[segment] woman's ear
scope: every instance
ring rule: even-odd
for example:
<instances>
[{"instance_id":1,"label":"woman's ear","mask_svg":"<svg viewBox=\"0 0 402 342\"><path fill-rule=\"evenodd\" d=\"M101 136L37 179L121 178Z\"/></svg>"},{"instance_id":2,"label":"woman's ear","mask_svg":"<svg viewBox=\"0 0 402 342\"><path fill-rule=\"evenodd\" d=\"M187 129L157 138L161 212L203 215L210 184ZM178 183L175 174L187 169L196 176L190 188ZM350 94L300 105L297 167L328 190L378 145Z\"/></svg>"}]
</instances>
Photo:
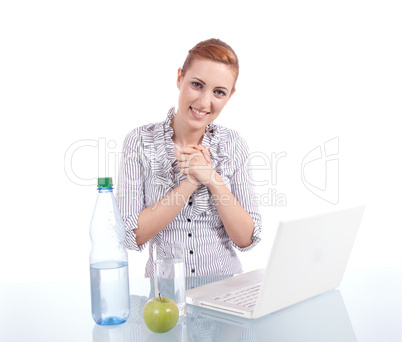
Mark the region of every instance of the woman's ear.
<instances>
[{"instance_id":1,"label":"woman's ear","mask_svg":"<svg viewBox=\"0 0 402 342\"><path fill-rule=\"evenodd\" d=\"M180 67L178 70L177 82L177 86L179 90L180 89L180 85L182 80L182 70Z\"/></svg>"},{"instance_id":2,"label":"woman's ear","mask_svg":"<svg viewBox=\"0 0 402 342\"><path fill-rule=\"evenodd\" d=\"M234 94L236 90L234 86L230 94L229 98L230 100L230 97Z\"/></svg>"}]
</instances>

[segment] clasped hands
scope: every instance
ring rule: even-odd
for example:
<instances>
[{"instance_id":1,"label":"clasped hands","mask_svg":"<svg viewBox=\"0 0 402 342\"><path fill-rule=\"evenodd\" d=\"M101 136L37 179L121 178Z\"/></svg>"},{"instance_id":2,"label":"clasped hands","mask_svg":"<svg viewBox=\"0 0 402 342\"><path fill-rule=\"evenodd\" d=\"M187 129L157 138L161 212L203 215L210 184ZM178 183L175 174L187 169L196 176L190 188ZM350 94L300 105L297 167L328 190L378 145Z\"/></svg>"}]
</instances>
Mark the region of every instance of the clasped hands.
<instances>
[{"instance_id":1,"label":"clasped hands","mask_svg":"<svg viewBox=\"0 0 402 342\"><path fill-rule=\"evenodd\" d=\"M205 146L199 145L188 145L184 147L175 144L175 154L178 161L178 166L180 169L182 174L186 175L189 180L194 184L203 184L207 186L212 180L213 175L215 171L213 168L212 162L210 156L210 151Z\"/></svg>"}]
</instances>

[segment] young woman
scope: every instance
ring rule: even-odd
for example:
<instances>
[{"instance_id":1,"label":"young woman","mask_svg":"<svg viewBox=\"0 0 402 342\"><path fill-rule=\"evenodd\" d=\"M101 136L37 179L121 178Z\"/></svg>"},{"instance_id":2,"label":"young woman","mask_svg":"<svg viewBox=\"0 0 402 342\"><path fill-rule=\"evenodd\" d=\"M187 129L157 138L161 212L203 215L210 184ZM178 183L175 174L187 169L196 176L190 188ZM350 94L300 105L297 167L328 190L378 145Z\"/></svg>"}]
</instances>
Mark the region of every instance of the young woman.
<instances>
[{"instance_id":1,"label":"young woman","mask_svg":"<svg viewBox=\"0 0 402 342\"><path fill-rule=\"evenodd\" d=\"M155 257L178 256L175 246L180 244L185 262L186 276L196 276L216 274L223 275L241 273L242 267L233 247L243 251L249 250L260 241L261 217L253 201L253 191L247 168L248 149L246 143L237 132L213 123L234 93L239 69L237 57L231 47L217 39L209 39L198 44L190 50L182 68L178 69L177 86L180 92L177 110L171 108L165 121L136 128L125 138L117 195L118 202L126 227L126 248L142 251L149 243L149 257L144 276L153 277Z\"/></svg>"}]
</instances>

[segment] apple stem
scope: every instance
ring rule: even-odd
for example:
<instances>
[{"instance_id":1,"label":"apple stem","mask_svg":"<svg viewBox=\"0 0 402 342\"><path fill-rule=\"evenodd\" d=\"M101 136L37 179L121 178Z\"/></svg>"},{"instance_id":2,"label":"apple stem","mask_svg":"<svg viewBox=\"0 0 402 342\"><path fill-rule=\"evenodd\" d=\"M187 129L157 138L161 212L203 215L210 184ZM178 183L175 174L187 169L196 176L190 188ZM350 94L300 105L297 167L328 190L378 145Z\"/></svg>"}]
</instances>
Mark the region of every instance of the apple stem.
<instances>
[{"instance_id":1,"label":"apple stem","mask_svg":"<svg viewBox=\"0 0 402 342\"><path fill-rule=\"evenodd\" d=\"M162 300L160 292L159 291L159 297L161 303L162 301Z\"/></svg>"}]
</instances>

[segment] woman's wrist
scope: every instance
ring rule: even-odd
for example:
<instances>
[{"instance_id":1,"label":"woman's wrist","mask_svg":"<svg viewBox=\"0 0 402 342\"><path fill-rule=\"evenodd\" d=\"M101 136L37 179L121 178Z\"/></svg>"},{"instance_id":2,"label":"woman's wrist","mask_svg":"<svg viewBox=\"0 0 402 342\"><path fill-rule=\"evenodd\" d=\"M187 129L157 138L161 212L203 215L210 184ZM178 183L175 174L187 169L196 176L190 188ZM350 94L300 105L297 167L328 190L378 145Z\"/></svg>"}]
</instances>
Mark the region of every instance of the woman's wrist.
<instances>
[{"instance_id":1,"label":"woman's wrist","mask_svg":"<svg viewBox=\"0 0 402 342\"><path fill-rule=\"evenodd\" d=\"M193 178L191 180L188 176L181 184L184 188L190 195L189 196L196 191L200 184L197 180Z\"/></svg>"},{"instance_id":2,"label":"woman's wrist","mask_svg":"<svg viewBox=\"0 0 402 342\"><path fill-rule=\"evenodd\" d=\"M223 190L222 186L226 186L223 180L219 174L220 173L216 172L213 168L210 179L208 183L209 184L205 184L210 191L214 194L215 193L219 193L222 188Z\"/></svg>"}]
</instances>

